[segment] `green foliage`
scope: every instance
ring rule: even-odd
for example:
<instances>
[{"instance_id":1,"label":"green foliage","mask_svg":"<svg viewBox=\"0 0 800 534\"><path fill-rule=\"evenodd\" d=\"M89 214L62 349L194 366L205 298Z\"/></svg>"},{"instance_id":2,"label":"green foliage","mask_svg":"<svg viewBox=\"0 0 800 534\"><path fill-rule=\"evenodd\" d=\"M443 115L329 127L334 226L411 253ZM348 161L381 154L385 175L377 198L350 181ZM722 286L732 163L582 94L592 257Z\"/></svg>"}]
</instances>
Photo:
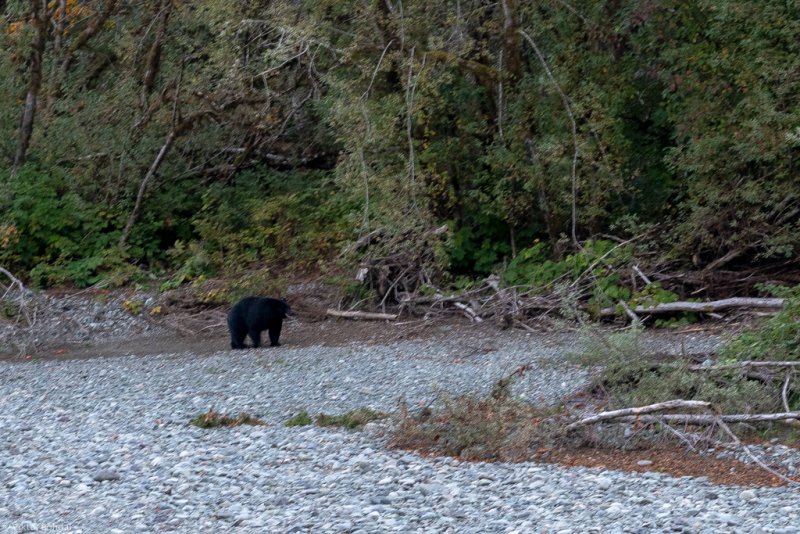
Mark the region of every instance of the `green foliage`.
<instances>
[{"instance_id":1,"label":"green foliage","mask_svg":"<svg viewBox=\"0 0 800 534\"><path fill-rule=\"evenodd\" d=\"M483 276L506 266L505 283L547 286L598 258L595 247L562 258L561 236L569 234L574 202L579 240L610 233L626 237L654 227L653 253L671 253L678 264L704 266L723 256L734 266L797 257L800 236L797 160L800 155L800 78L786 74L800 71L800 8L795 2L666 0L660 2L587 0L567 10L560 2L513 4L513 20L541 49L551 77L525 38L504 34L506 11L466 0L457 15L449 3L410 0L394 11L381 2L257 0L243 3L203 0L174 4L151 87L142 86L160 15L157 1L119 5L83 46L71 50L101 4L70 2L67 30L55 47L56 27L51 26L43 59L43 78L26 167L0 175L0 262L37 285L119 283L135 277L138 269L169 275L165 287L265 267L323 268L346 241L380 227L398 236L411 229L451 225L446 261L453 276ZM6 2L0 12L0 159L12 161L31 67L28 57L35 32L22 2ZM174 142L143 191L143 202L124 252L115 249L144 178L168 139ZM598 272L594 300L599 306L633 298L620 281ZM573 156L576 143L578 153L573 196Z\"/></svg>"},{"instance_id":2,"label":"green foliage","mask_svg":"<svg viewBox=\"0 0 800 534\"><path fill-rule=\"evenodd\" d=\"M171 262L177 269L170 279L163 283L160 288L163 291L176 288L184 283L197 280L201 280L205 277L215 276L216 272L213 265L206 252L198 242L191 242L187 244L182 241L178 240L172 248L166 253Z\"/></svg>"},{"instance_id":3,"label":"green foliage","mask_svg":"<svg viewBox=\"0 0 800 534\"><path fill-rule=\"evenodd\" d=\"M14 176L0 174L0 185L8 193L0 198L0 234L5 237L0 241L0 262L14 270L28 271L32 285L43 287L71 283L80 288L99 282L105 273L123 267L124 258L112 248L119 235L113 228L113 217L106 207L86 203L74 190L67 174L42 172L32 166L25 166Z\"/></svg>"},{"instance_id":4,"label":"green foliage","mask_svg":"<svg viewBox=\"0 0 800 534\"><path fill-rule=\"evenodd\" d=\"M314 266L338 252L338 246L347 236L347 218L349 208L324 173L277 173L266 169L262 172L246 172L231 186L215 185L204 193L203 206L193 220L203 247L196 250L202 252L205 274L212 266L223 272L234 273L255 264L266 262L280 265L290 262L298 268Z\"/></svg>"},{"instance_id":5,"label":"green foliage","mask_svg":"<svg viewBox=\"0 0 800 534\"><path fill-rule=\"evenodd\" d=\"M285 422L285 426L290 427L303 426L307 426L312 424L312 420L310 416L306 410L303 410Z\"/></svg>"},{"instance_id":6,"label":"green foliage","mask_svg":"<svg viewBox=\"0 0 800 534\"><path fill-rule=\"evenodd\" d=\"M730 360L761 360L800 361L800 285L790 288L767 285L762 288L779 297L785 299L784 309L759 325L744 332L727 342L720 352L721 359Z\"/></svg>"},{"instance_id":7,"label":"green foliage","mask_svg":"<svg viewBox=\"0 0 800 534\"><path fill-rule=\"evenodd\" d=\"M125 300L122 305L123 309L132 315L139 315L143 311L144 307L144 301L136 299L132 300Z\"/></svg>"},{"instance_id":8,"label":"green foliage","mask_svg":"<svg viewBox=\"0 0 800 534\"><path fill-rule=\"evenodd\" d=\"M499 217L477 213L475 222L468 225L464 223L453 232L448 252L451 272L458 274L466 274L485 275L490 273L501 263L503 259L511 256L511 246L508 237L508 227Z\"/></svg>"},{"instance_id":9,"label":"green foliage","mask_svg":"<svg viewBox=\"0 0 800 534\"><path fill-rule=\"evenodd\" d=\"M549 259L549 247L544 243L538 242L531 247L523 249L509 264L502 277L506 285L521 285L543 290L552 288L556 282L571 283L582 277L591 276L592 284L592 296L589 303L594 307L603 307L616 304L620 300L627 300L631 298L631 291L621 284L618 269L630 261L633 249L631 245L621 246L607 240L588 240L577 253L569 254L562 259L556 261Z\"/></svg>"}]
</instances>

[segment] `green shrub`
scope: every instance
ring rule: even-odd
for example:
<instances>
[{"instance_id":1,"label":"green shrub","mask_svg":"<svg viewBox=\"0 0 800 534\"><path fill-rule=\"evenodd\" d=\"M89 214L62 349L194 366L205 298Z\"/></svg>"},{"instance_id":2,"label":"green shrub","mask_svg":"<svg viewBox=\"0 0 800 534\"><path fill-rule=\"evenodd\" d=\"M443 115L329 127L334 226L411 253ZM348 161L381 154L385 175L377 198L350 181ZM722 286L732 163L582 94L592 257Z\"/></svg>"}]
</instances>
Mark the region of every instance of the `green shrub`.
<instances>
[{"instance_id":1,"label":"green shrub","mask_svg":"<svg viewBox=\"0 0 800 534\"><path fill-rule=\"evenodd\" d=\"M631 291L621 283L618 268L629 262L632 255L632 245L620 246L608 240L588 241L583 244L582 249L559 260L549 259L550 253L549 247L543 243L537 243L533 246L522 250L509 264L502 277L503 281L506 285L520 285L545 290L552 287L558 282L571 283L583 275L591 267L590 279L592 295L589 301L590 307L597 308L614 305L620 300L627 300L631 298Z\"/></svg>"},{"instance_id":2,"label":"green shrub","mask_svg":"<svg viewBox=\"0 0 800 534\"><path fill-rule=\"evenodd\" d=\"M294 172L282 173L268 170L243 173L233 185L215 184L205 192L202 207L193 219L204 255L205 271L212 267L224 273L236 273L262 263L283 264L289 263L298 268L314 266L338 252L339 245L349 236L348 227L349 208L343 196L338 194L326 174L317 172Z\"/></svg>"}]
</instances>

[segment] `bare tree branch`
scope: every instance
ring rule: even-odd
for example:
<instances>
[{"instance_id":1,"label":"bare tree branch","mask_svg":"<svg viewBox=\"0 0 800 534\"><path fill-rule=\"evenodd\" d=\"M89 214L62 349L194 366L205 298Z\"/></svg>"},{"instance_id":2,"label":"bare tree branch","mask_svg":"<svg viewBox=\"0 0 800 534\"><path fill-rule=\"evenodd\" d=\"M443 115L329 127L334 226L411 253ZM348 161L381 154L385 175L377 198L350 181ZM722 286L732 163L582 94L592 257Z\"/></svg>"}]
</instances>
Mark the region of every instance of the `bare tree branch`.
<instances>
[{"instance_id":1,"label":"bare tree branch","mask_svg":"<svg viewBox=\"0 0 800 534\"><path fill-rule=\"evenodd\" d=\"M719 417L717 417L715 422L722 430L732 438L735 444L739 447L758 465L763 469L791 485L800 485L800 482L785 476L771 468L753 454L750 450L748 446L744 445L723 420Z\"/></svg>"},{"instance_id":2,"label":"bare tree branch","mask_svg":"<svg viewBox=\"0 0 800 534\"><path fill-rule=\"evenodd\" d=\"M374 313L369 312L349 311L344 311L331 309L327 309L326 314L331 316L354 319L381 320L394 320L397 318L397 314Z\"/></svg>"},{"instance_id":3,"label":"bare tree branch","mask_svg":"<svg viewBox=\"0 0 800 534\"><path fill-rule=\"evenodd\" d=\"M606 420L624 418L632 415L637 417L643 414L658 412L680 408L689 409L707 409L711 407L711 403L703 401L676 399L659 403L643 406L603 412L585 418L570 424L566 428L566 430L571 430L578 427Z\"/></svg>"},{"instance_id":4,"label":"bare tree branch","mask_svg":"<svg viewBox=\"0 0 800 534\"><path fill-rule=\"evenodd\" d=\"M716 301L702 302L686 302L682 301L669 303L663 303L652 306L639 305L632 310L638 314L655 314L681 312L685 312L706 313L735 308L767 309L774 310L780 310L784 305L784 300L779 298L753 298L735 297ZM615 308L605 308L600 311L600 316L611 316L616 314Z\"/></svg>"}]
</instances>

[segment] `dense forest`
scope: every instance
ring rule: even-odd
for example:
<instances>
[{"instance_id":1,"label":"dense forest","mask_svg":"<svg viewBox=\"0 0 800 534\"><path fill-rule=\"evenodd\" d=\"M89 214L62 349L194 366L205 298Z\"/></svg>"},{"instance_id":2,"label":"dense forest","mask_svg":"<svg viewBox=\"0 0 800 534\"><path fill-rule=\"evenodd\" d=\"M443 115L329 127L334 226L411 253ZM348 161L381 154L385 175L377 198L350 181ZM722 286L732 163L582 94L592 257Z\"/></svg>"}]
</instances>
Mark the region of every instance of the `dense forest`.
<instances>
[{"instance_id":1,"label":"dense forest","mask_svg":"<svg viewBox=\"0 0 800 534\"><path fill-rule=\"evenodd\" d=\"M669 272L728 273L709 288L708 276L691 287L695 297L749 293L756 282L797 282L800 233L800 3L788 0L499 0L410 0L228 1L216 0L0 0L0 265L34 286L125 284L153 274L177 285L201 277L235 277L251 270L313 272L369 258L399 257L424 271L406 286L461 284L495 273L506 284L542 284L603 258L645 263L669 285ZM618 277L601 286L612 303L633 293Z\"/></svg>"}]
</instances>

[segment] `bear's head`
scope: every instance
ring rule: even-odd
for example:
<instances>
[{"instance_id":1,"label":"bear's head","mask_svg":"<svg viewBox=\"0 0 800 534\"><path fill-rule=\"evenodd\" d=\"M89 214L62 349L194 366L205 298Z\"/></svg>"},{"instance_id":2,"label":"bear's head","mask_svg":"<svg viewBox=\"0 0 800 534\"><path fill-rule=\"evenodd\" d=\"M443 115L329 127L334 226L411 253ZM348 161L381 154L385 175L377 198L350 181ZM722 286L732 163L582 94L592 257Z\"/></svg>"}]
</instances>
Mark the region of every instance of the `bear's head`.
<instances>
[{"instance_id":1,"label":"bear's head","mask_svg":"<svg viewBox=\"0 0 800 534\"><path fill-rule=\"evenodd\" d=\"M285 298L280 300L281 305L281 310L284 318L293 315L293 311L288 303Z\"/></svg>"}]
</instances>

